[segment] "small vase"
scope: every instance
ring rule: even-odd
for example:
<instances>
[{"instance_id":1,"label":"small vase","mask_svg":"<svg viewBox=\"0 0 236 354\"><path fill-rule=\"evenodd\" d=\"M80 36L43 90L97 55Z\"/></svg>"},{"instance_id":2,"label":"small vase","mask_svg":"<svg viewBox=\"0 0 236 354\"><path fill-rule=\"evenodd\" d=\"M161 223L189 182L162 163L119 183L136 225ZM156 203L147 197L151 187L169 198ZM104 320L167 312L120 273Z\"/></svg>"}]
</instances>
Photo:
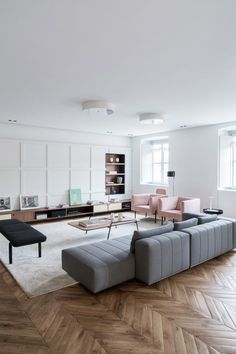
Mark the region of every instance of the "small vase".
<instances>
[{"instance_id":1,"label":"small vase","mask_svg":"<svg viewBox=\"0 0 236 354\"><path fill-rule=\"evenodd\" d=\"M122 177L117 177L117 183L120 184L121 184L123 180Z\"/></svg>"},{"instance_id":2,"label":"small vase","mask_svg":"<svg viewBox=\"0 0 236 354\"><path fill-rule=\"evenodd\" d=\"M117 163L119 163L119 157L117 157L116 160Z\"/></svg>"},{"instance_id":3,"label":"small vase","mask_svg":"<svg viewBox=\"0 0 236 354\"><path fill-rule=\"evenodd\" d=\"M112 157L110 157L110 162L113 163L114 162L114 158Z\"/></svg>"}]
</instances>

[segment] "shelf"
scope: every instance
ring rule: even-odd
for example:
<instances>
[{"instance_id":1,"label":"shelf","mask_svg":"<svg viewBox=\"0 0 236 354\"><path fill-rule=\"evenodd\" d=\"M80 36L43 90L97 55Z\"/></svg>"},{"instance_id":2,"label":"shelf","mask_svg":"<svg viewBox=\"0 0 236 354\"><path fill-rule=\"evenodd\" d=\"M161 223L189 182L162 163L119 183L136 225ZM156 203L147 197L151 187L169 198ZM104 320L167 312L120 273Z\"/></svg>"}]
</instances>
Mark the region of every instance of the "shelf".
<instances>
[{"instance_id":1,"label":"shelf","mask_svg":"<svg viewBox=\"0 0 236 354\"><path fill-rule=\"evenodd\" d=\"M106 165L114 165L123 166L126 164L124 163L106 163Z\"/></svg>"},{"instance_id":2,"label":"shelf","mask_svg":"<svg viewBox=\"0 0 236 354\"><path fill-rule=\"evenodd\" d=\"M117 173L113 174L109 173L106 173L106 176L118 176L122 175L122 176L126 174L124 173Z\"/></svg>"},{"instance_id":3,"label":"shelf","mask_svg":"<svg viewBox=\"0 0 236 354\"><path fill-rule=\"evenodd\" d=\"M118 184L120 183L106 183L106 187L119 186L123 186L126 184L122 183Z\"/></svg>"}]
</instances>

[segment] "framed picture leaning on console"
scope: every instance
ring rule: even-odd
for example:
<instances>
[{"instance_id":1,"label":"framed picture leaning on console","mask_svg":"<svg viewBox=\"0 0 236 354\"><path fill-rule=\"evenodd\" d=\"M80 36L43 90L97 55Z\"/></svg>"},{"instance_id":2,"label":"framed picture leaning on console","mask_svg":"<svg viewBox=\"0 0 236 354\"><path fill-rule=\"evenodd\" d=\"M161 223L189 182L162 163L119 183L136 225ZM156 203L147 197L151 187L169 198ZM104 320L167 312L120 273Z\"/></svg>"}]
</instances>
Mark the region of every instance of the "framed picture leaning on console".
<instances>
[{"instance_id":1,"label":"framed picture leaning on console","mask_svg":"<svg viewBox=\"0 0 236 354\"><path fill-rule=\"evenodd\" d=\"M33 195L35 196L20 196L20 208L21 210L30 209L39 208L39 200L38 195Z\"/></svg>"},{"instance_id":2,"label":"framed picture leaning on console","mask_svg":"<svg viewBox=\"0 0 236 354\"><path fill-rule=\"evenodd\" d=\"M6 211L11 210L11 201L10 197L0 197L0 212L2 212Z\"/></svg>"}]
</instances>

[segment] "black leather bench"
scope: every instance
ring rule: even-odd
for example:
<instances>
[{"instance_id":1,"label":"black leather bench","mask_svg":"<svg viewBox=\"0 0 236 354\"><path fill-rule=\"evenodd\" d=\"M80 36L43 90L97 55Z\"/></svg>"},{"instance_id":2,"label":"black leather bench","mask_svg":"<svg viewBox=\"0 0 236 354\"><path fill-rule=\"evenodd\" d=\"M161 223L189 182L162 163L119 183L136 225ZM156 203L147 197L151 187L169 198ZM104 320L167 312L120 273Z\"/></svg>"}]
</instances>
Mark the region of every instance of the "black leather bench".
<instances>
[{"instance_id":1,"label":"black leather bench","mask_svg":"<svg viewBox=\"0 0 236 354\"><path fill-rule=\"evenodd\" d=\"M38 243L38 256L41 257L41 243L46 241L46 236L41 233L33 228L29 225L23 222L16 219L11 219L9 220L4 220L0 221L0 233L8 239L9 243L9 263L12 264L12 247L18 247Z\"/></svg>"}]
</instances>

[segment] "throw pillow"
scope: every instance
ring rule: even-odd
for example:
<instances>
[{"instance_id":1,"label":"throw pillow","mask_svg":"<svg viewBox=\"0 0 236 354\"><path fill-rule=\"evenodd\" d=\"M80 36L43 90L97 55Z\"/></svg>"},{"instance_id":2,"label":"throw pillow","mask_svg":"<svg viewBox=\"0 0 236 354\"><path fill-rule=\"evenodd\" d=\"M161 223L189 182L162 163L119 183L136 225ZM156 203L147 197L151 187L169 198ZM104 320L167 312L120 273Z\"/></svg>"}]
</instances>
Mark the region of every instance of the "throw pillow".
<instances>
[{"instance_id":1,"label":"throw pillow","mask_svg":"<svg viewBox=\"0 0 236 354\"><path fill-rule=\"evenodd\" d=\"M183 229L188 228L194 226L196 226L198 223L198 219L196 218L192 218L184 221L179 222L175 222L174 225L174 231L181 231Z\"/></svg>"},{"instance_id":2,"label":"throw pillow","mask_svg":"<svg viewBox=\"0 0 236 354\"><path fill-rule=\"evenodd\" d=\"M208 215L204 216L198 217L198 224L202 224L214 221L218 220L217 219L217 215Z\"/></svg>"},{"instance_id":3,"label":"throw pillow","mask_svg":"<svg viewBox=\"0 0 236 354\"><path fill-rule=\"evenodd\" d=\"M201 213L194 213L186 212L182 214L182 220L184 221L189 219L201 217L201 216L205 216L207 214Z\"/></svg>"},{"instance_id":4,"label":"throw pillow","mask_svg":"<svg viewBox=\"0 0 236 354\"><path fill-rule=\"evenodd\" d=\"M173 229L173 224L171 223L169 224L158 227L154 229L147 230L141 231L134 231L130 246L130 251L131 253L135 253L135 243L137 240L146 238L154 236L163 234L164 233L171 232Z\"/></svg>"}]
</instances>

